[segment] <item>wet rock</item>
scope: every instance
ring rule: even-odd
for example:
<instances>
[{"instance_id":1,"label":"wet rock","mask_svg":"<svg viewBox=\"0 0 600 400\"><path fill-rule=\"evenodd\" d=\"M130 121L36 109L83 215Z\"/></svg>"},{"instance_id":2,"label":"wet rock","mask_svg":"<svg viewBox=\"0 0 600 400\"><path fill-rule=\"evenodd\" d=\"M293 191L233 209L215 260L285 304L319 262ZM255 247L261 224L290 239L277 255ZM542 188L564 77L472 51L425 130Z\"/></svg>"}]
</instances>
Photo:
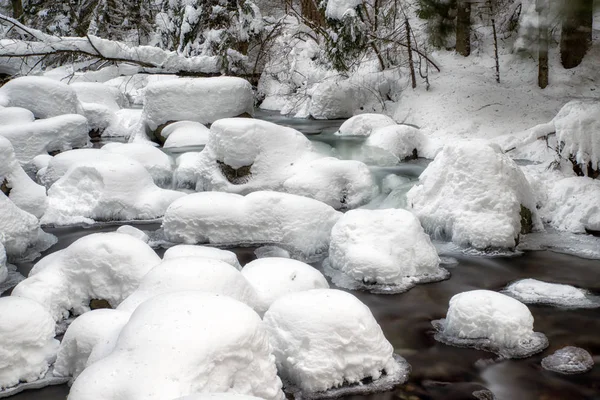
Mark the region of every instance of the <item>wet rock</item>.
<instances>
[{"instance_id":1,"label":"wet rock","mask_svg":"<svg viewBox=\"0 0 600 400\"><path fill-rule=\"evenodd\" d=\"M542 367L547 370L563 374L575 374L584 373L592 369L594 362L589 352L581 348L572 346L568 346L556 351L554 354L544 358L541 362Z\"/></svg>"},{"instance_id":2,"label":"wet rock","mask_svg":"<svg viewBox=\"0 0 600 400\"><path fill-rule=\"evenodd\" d=\"M520 205L521 230L520 234L527 234L532 232L533 228L533 222L532 213L529 209L522 205Z\"/></svg>"},{"instance_id":3,"label":"wet rock","mask_svg":"<svg viewBox=\"0 0 600 400\"><path fill-rule=\"evenodd\" d=\"M251 175L251 169L252 165L244 166L236 169L228 165L221 161L217 160L217 164L219 165L221 171L225 177L230 183L235 184L242 184L247 183Z\"/></svg>"},{"instance_id":4,"label":"wet rock","mask_svg":"<svg viewBox=\"0 0 600 400\"><path fill-rule=\"evenodd\" d=\"M89 305L91 310L100 309L112 309L112 307L108 301L104 299L92 299Z\"/></svg>"}]
</instances>

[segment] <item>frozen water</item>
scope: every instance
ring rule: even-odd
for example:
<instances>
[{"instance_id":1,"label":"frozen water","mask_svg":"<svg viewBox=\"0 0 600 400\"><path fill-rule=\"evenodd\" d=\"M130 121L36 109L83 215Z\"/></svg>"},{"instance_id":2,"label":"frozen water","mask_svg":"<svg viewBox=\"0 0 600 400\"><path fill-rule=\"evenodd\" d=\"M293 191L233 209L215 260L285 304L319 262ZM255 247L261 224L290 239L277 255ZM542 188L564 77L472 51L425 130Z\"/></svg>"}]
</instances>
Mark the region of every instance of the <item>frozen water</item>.
<instances>
[{"instance_id":1,"label":"frozen water","mask_svg":"<svg viewBox=\"0 0 600 400\"><path fill-rule=\"evenodd\" d=\"M585 350L584 349L572 346L567 346L544 358L541 362L542 367L547 370L563 374L574 374L585 373L593 368L594 362L590 353Z\"/></svg>"},{"instance_id":2,"label":"frozen water","mask_svg":"<svg viewBox=\"0 0 600 400\"><path fill-rule=\"evenodd\" d=\"M534 304L538 303L567 308L591 308L600 307L600 297L592 295L586 290L581 289L568 285L544 282L534 279L525 279L512 283L501 292L527 304Z\"/></svg>"}]
</instances>

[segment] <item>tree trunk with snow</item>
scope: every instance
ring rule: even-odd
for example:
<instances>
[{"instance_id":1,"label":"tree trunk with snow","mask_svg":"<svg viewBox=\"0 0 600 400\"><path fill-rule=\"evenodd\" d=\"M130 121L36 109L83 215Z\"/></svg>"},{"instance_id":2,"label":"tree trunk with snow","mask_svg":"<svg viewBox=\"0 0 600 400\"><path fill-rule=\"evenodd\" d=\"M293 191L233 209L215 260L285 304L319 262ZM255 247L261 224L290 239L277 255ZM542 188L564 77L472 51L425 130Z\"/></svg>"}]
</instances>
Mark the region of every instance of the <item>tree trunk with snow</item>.
<instances>
[{"instance_id":1,"label":"tree trunk with snow","mask_svg":"<svg viewBox=\"0 0 600 400\"><path fill-rule=\"evenodd\" d=\"M456 36L456 51L460 54L466 57L470 55L471 49L470 37L471 17L471 3L468 1L461 1L459 0L457 4Z\"/></svg>"},{"instance_id":2,"label":"tree trunk with snow","mask_svg":"<svg viewBox=\"0 0 600 400\"><path fill-rule=\"evenodd\" d=\"M548 86L549 78L548 53L548 32L547 9L544 0L537 0L537 9L539 21L538 42L539 47L538 54L538 86L543 89Z\"/></svg>"},{"instance_id":3,"label":"tree trunk with snow","mask_svg":"<svg viewBox=\"0 0 600 400\"><path fill-rule=\"evenodd\" d=\"M566 0L564 6L561 36L560 47L562 65L568 69L576 67L581 63L591 44L592 38L593 10L593 0Z\"/></svg>"}]
</instances>

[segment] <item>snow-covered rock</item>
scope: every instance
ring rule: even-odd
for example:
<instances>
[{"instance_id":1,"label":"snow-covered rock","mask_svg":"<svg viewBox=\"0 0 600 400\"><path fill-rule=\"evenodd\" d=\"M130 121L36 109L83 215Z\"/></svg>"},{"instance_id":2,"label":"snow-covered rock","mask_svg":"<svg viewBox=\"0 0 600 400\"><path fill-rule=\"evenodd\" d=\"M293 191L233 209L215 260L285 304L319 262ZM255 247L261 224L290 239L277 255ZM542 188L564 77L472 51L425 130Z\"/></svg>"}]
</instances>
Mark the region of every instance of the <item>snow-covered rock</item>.
<instances>
[{"instance_id":1,"label":"snow-covered rock","mask_svg":"<svg viewBox=\"0 0 600 400\"><path fill-rule=\"evenodd\" d=\"M534 320L527 306L517 300L503 294L487 290L474 290L457 294L451 298L446 318L431 322L437 331L435 338L443 343L463 347L473 347L483 350L493 352L506 358L524 358L541 351L548 346L548 341L545 335L533 331Z\"/></svg>"},{"instance_id":2,"label":"snow-covered rock","mask_svg":"<svg viewBox=\"0 0 600 400\"><path fill-rule=\"evenodd\" d=\"M44 377L50 366L54 362L59 344L58 340L54 339L55 327L53 318L43 306L31 300L12 296L0 298L0 359L0 397L2 394L2 390L16 385L22 382L32 382Z\"/></svg>"},{"instance_id":3,"label":"snow-covered rock","mask_svg":"<svg viewBox=\"0 0 600 400\"><path fill-rule=\"evenodd\" d=\"M317 119L335 119L350 118L367 102L367 98L372 95L367 88L362 87L349 79L329 79L317 84L312 88L311 93L310 102L308 106L308 114Z\"/></svg>"},{"instance_id":4,"label":"snow-covered rock","mask_svg":"<svg viewBox=\"0 0 600 400\"><path fill-rule=\"evenodd\" d=\"M7 107L0 109L0 126L13 125L33 122L35 119L35 117L31 111L27 109L19 107Z\"/></svg>"},{"instance_id":5,"label":"snow-covered rock","mask_svg":"<svg viewBox=\"0 0 600 400\"><path fill-rule=\"evenodd\" d=\"M10 140L15 150L16 157L21 164L26 164L32 161L37 155L69 150L73 148L84 147L89 145L88 124L84 116L76 114L66 114L50 118L37 120L32 122L0 126L0 136L3 136Z\"/></svg>"},{"instance_id":6,"label":"snow-covered rock","mask_svg":"<svg viewBox=\"0 0 600 400\"><path fill-rule=\"evenodd\" d=\"M358 384L353 387L361 389L360 381L371 377L375 382L385 377L395 377L398 383L405 382L408 374L408 364L395 361L393 347L386 339L368 307L351 294L333 289L316 289L289 294L275 301L266 313L263 319L269 333L279 372L286 385L295 386L308 395L347 385Z\"/></svg>"},{"instance_id":7,"label":"snow-covered rock","mask_svg":"<svg viewBox=\"0 0 600 400\"><path fill-rule=\"evenodd\" d=\"M443 280L450 275L445 269L439 267L440 259L429 237L424 231L418 219L409 211L398 209L389 209L385 210L351 210L344 214L332 228L328 262L327 260L325 272L331 275L335 283L340 286L353 289L359 288L384 293L399 293L412 288L415 284Z\"/></svg>"},{"instance_id":8,"label":"snow-covered rock","mask_svg":"<svg viewBox=\"0 0 600 400\"><path fill-rule=\"evenodd\" d=\"M177 157L176 164L173 174L173 188L180 189L195 190L198 183L201 182L198 172L199 168L198 167L201 161L204 156L199 152L185 152Z\"/></svg>"},{"instance_id":9,"label":"snow-covered rock","mask_svg":"<svg viewBox=\"0 0 600 400\"><path fill-rule=\"evenodd\" d=\"M111 154L109 158L104 156L84 162L75 162L60 179L53 184L48 191L49 206L41 221L47 224L66 225L80 223L92 223L99 221L153 219L162 217L168 206L176 199L185 195L182 193L157 187L148 171L140 164L134 160L117 154ZM47 175L54 164L51 162L46 173Z\"/></svg>"},{"instance_id":10,"label":"snow-covered rock","mask_svg":"<svg viewBox=\"0 0 600 400\"><path fill-rule=\"evenodd\" d=\"M592 369L594 365L593 359L589 352L581 348L571 346L567 346L544 358L541 362L541 364L544 369L563 374L575 374L584 373Z\"/></svg>"},{"instance_id":11,"label":"snow-covered rock","mask_svg":"<svg viewBox=\"0 0 600 400\"><path fill-rule=\"evenodd\" d=\"M535 199L528 182L520 168L495 145L477 141L447 144L419 178L419 183L408 192L408 202L421 221L426 231L438 237L447 238L460 245L471 246L479 249L494 248L515 248L521 233L527 231L527 219L535 227L540 224L536 211Z\"/></svg>"},{"instance_id":12,"label":"snow-covered rock","mask_svg":"<svg viewBox=\"0 0 600 400\"><path fill-rule=\"evenodd\" d=\"M163 148L173 148L191 146L203 146L207 144L209 138L210 130L204 125L198 122L192 121L179 121L166 126L161 132L161 137L165 139Z\"/></svg>"},{"instance_id":13,"label":"snow-covered rock","mask_svg":"<svg viewBox=\"0 0 600 400\"><path fill-rule=\"evenodd\" d=\"M46 209L48 201L46 195L46 191L44 187L39 185L32 180L23 169L17 160L15 156L14 148L8 139L0 136L0 183L1 189L6 195L8 190L8 197L16 206L38 218L42 216Z\"/></svg>"},{"instance_id":14,"label":"snow-covered rock","mask_svg":"<svg viewBox=\"0 0 600 400\"><path fill-rule=\"evenodd\" d=\"M130 225L122 225L115 231L118 233L127 234L144 242L147 243L150 241L150 236L149 238L148 234L141 230Z\"/></svg>"},{"instance_id":15,"label":"snow-covered rock","mask_svg":"<svg viewBox=\"0 0 600 400\"><path fill-rule=\"evenodd\" d=\"M185 120L198 122L204 124L212 123L220 118L234 117L253 112L254 98L250 83L245 79L233 77L216 77L212 78L184 78L150 83L146 88L144 96L144 111L146 124L152 130L168 122Z\"/></svg>"},{"instance_id":16,"label":"snow-covered rock","mask_svg":"<svg viewBox=\"0 0 600 400\"><path fill-rule=\"evenodd\" d=\"M588 230L593 231L600 231L600 181L585 177L570 177L558 181L548 187L547 198L540 211L543 219L556 229L563 231L567 231L577 233L584 233Z\"/></svg>"},{"instance_id":17,"label":"snow-covered rock","mask_svg":"<svg viewBox=\"0 0 600 400\"><path fill-rule=\"evenodd\" d=\"M122 108L126 105L126 99L122 92L116 87L96 82L75 82L69 86L74 89L80 102L85 103L92 103L106 106L111 111L115 112Z\"/></svg>"},{"instance_id":18,"label":"snow-covered rock","mask_svg":"<svg viewBox=\"0 0 600 400\"><path fill-rule=\"evenodd\" d=\"M343 123L335 134L342 136L362 136L367 137L371 135L376 129L391 126L396 126L396 122L391 118L382 114L375 114L367 113L357 115L350 118Z\"/></svg>"},{"instance_id":19,"label":"snow-covered rock","mask_svg":"<svg viewBox=\"0 0 600 400\"><path fill-rule=\"evenodd\" d=\"M413 127L405 125L394 125L375 129L365 142L362 149L364 160L368 163L374 162L378 165L394 165L404 160L417 158L424 145L426 139L421 131Z\"/></svg>"},{"instance_id":20,"label":"snow-covered rock","mask_svg":"<svg viewBox=\"0 0 600 400\"><path fill-rule=\"evenodd\" d=\"M129 313L122 311L106 309L97 309L89 312L75 319L69 326L61 342L54 367L54 375L59 376L76 378L86 367L90 355L95 346L114 335L119 333L128 321L130 317Z\"/></svg>"},{"instance_id":21,"label":"snow-covered rock","mask_svg":"<svg viewBox=\"0 0 600 400\"><path fill-rule=\"evenodd\" d=\"M136 161L142 165L150 174L157 185L161 187L168 187L171 183L174 164L172 158L158 148L150 144L142 143L108 143L101 148L111 153L120 154Z\"/></svg>"},{"instance_id":22,"label":"snow-covered rock","mask_svg":"<svg viewBox=\"0 0 600 400\"><path fill-rule=\"evenodd\" d=\"M0 98L4 98L7 102L7 106L14 107L21 107L29 110L39 119L54 117L66 114L78 114L80 110L77 95L74 89L66 84L52 79L35 76L24 76L9 81L0 88Z\"/></svg>"},{"instance_id":23,"label":"snow-covered rock","mask_svg":"<svg viewBox=\"0 0 600 400\"><path fill-rule=\"evenodd\" d=\"M216 192L206 192L191 194L173 202L164 215L162 227L166 239L171 242L188 244L205 243L224 245L241 245L276 244L303 258L319 257L328 250L331 229L342 214L329 206L316 200L284 193L261 191L242 196L236 194Z\"/></svg>"},{"instance_id":24,"label":"snow-covered rock","mask_svg":"<svg viewBox=\"0 0 600 400\"><path fill-rule=\"evenodd\" d=\"M534 304L539 303L568 308L589 308L600 307L600 297L591 295L587 290L580 289L569 285L543 282L535 279L524 279L510 284L503 292L505 294L515 298L520 301L527 304Z\"/></svg>"},{"instance_id":25,"label":"snow-covered rock","mask_svg":"<svg viewBox=\"0 0 600 400\"><path fill-rule=\"evenodd\" d=\"M160 259L146 243L129 235L112 232L90 234L76 241L58 254L51 254L49 260L43 259L35 265L28 278L21 282L13 291L12 295L32 299L50 310L53 318L58 322L68 317L71 310L76 315L82 314L90 310L90 300L105 300L114 308L118 305L137 288L142 279L152 268L160 263Z\"/></svg>"},{"instance_id":26,"label":"snow-covered rock","mask_svg":"<svg viewBox=\"0 0 600 400\"><path fill-rule=\"evenodd\" d=\"M213 247L196 245L187 245L184 244L171 247L164 252L163 259L164 260L183 257L200 257L218 260L225 262L239 270L243 269L242 268L234 252Z\"/></svg>"},{"instance_id":27,"label":"snow-covered rock","mask_svg":"<svg viewBox=\"0 0 600 400\"><path fill-rule=\"evenodd\" d=\"M96 400L99 395L106 400L172 399L190 394L228 392L250 395L267 400L284 400L280 381L278 377L266 330L259 316L247 306L226 296L195 292L177 292L154 297L138 307L119 335L113 351L104 358L92 364L81 373L74 383L69 396L70 400Z\"/></svg>"},{"instance_id":28,"label":"snow-covered rock","mask_svg":"<svg viewBox=\"0 0 600 400\"><path fill-rule=\"evenodd\" d=\"M242 274L255 289L266 311L273 302L287 294L314 289L330 288L327 281L323 275L317 270L311 266L302 262L286 258L272 257L258 259L246 264L242 270Z\"/></svg>"},{"instance_id":29,"label":"snow-covered rock","mask_svg":"<svg viewBox=\"0 0 600 400\"><path fill-rule=\"evenodd\" d=\"M276 190L311 197L324 202L335 208L354 208L366 203L375 195L377 189L374 180L365 164L357 161L343 161L333 158L326 158L314 150L310 141L298 131L265 121L245 119L225 119L215 122L211 127L209 141L203 152L198 157L196 172L197 181L196 190L223 191L243 194L259 190Z\"/></svg>"},{"instance_id":30,"label":"snow-covered rock","mask_svg":"<svg viewBox=\"0 0 600 400\"><path fill-rule=\"evenodd\" d=\"M39 156L35 158L40 168L38 169L37 176L38 181L48 188L49 188L64 175L73 165L84 165L88 163L93 163L100 160L105 160L108 162L123 160L122 156L109 153L100 149L88 148L84 149L78 149L66 151L56 155L56 156L40 160Z\"/></svg>"},{"instance_id":31,"label":"snow-covered rock","mask_svg":"<svg viewBox=\"0 0 600 400\"><path fill-rule=\"evenodd\" d=\"M24 254L26 250L35 244L43 233L40 228L40 224L37 218L33 215L19 208L7 197L0 190L0 241L5 248L7 255L12 256L19 256Z\"/></svg>"},{"instance_id":32,"label":"snow-covered rock","mask_svg":"<svg viewBox=\"0 0 600 400\"><path fill-rule=\"evenodd\" d=\"M4 246L0 240L0 284L4 282L7 278L8 277L8 273L6 257L6 252Z\"/></svg>"},{"instance_id":33,"label":"snow-covered rock","mask_svg":"<svg viewBox=\"0 0 600 400\"><path fill-rule=\"evenodd\" d=\"M233 266L221 260L201 257L188 256L166 259L146 274L135 291L119 305L118 310L132 312L146 300L161 294L184 291L200 291L228 296L246 304L258 312L264 312L265 310L255 290L240 272Z\"/></svg>"}]
</instances>

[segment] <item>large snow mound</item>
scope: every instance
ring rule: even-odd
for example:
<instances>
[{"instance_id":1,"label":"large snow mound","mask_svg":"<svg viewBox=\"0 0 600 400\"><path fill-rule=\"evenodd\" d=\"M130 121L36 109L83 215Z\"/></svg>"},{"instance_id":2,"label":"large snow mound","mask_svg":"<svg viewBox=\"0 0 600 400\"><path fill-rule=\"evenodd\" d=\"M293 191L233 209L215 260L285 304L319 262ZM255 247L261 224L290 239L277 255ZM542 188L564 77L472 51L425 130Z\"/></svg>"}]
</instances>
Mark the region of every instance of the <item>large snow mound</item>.
<instances>
[{"instance_id":1,"label":"large snow mound","mask_svg":"<svg viewBox=\"0 0 600 400\"><path fill-rule=\"evenodd\" d=\"M600 231L600 181L585 177L570 177L558 181L549 185L546 202L540 211L544 220L558 230L579 233L584 233L587 231Z\"/></svg>"},{"instance_id":2,"label":"large snow mound","mask_svg":"<svg viewBox=\"0 0 600 400\"><path fill-rule=\"evenodd\" d=\"M79 114L79 104L76 92L73 88L66 84L52 79L34 76L24 76L9 81L0 88L0 98L4 97L8 102L7 106L25 108L29 110L39 119L59 116L65 114Z\"/></svg>"},{"instance_id":3,"label":"large snow mound","mask_svg":"<svg viewBox=\"0 0 600 400\"><path fill-rule=\"evenodd\" d=\"M548 346L548 341L545 335L533 331L534 320L527 306L517 300L503 294L487 290L474 290L457 294L451 298L446 318L431 322L437 331L435 338L443 343L463 347L473 347L483 350L493 352L506 358L524 358L541 351Z\"/></svg>"},{"instance_id":4,"label":"large snow mound","mask_svg":"<svg viewBox=\"0 0 600 400\"><path fill-rule=\"evenodd\" d=\"M0 174L0 181L1 189L5 194L8 190L8 198L19 208L34 215L35 217L40 218L46 210L48 200L47 200L45 188L34 182L27 174L16 159L14 149L9 140L0 136Z\"/></svg>"},{"instance_id":5,"label":"large snow mound","mask_svg":"<svg viewBox=\"0 0 600 400\"><path fill-rule=\"evenodd\" d=\"M187 245L184 244L171 247L164 252L163 260L165 260L182 257L200 257L218 260L225 262L235 267L236 269L241 270L242 268L234 252L213 247L196 245Z\"/></svg>"},{"instance_id":6,"label":"large snow mound","mask_svg":"<svg viewBox=\"0 0 600 400\"><path fill-rule=\"evenodd\" d=\"M437 237L450 239L459 245L470 246L480 249L495 248L515 248L521 232L526 232L527 224L522 222L530 217L530 224L538 227L539 221L536 213L535 200L528 182L520 168L508 156L504 155L498 146L478 141L447 144L419 178L419 184L413 187L407 194L409 203L426 230Z\"/></svg>"},{"instance_id":7,"label":"large snow mound","mask_svg":"<svg viewBox=\"0 0 600 400\"><path fill-rule=\"evenodd\" d=\"M146 87L144 95L144 111L146 124L152 130L168 122L185 120L194 121L204 124L212 123L221 118L234 117L253 112L254 98L250 83L245 79L233 77L215 77L213 78L185 78L156 82L152 82Z\"/></svg>"},{"instance_id":8,"label":"large snow mound","mask_svg":"<svg viewBox=\"0 0 600 400\"><path fill-rule=\"evenodd\" d=\"M82 163L75 162L58 181L53 184L48 191L49 206L41 222L48 224L64 225L82 223L93 223L97 221L102 221L152 219L162 217L169 205L176 199L185 195L182 193L157 187L148 171L136 161L121 155L112 154L112 157L102 157Z\"/></svg>"},{"instance_id":9,"label":"large snow mound","mask_svg":"<svg viewBox=\"0 0 600 400\"><path fill-rule=\"evenodd\" d=\"M205 146L209 140L210 130L204 125L194 121L179 121L166 126L161 132L161 137L166 139L164 143L164 148L173 148L191 146Z\"/></svg>"},{"instance_id":10,"label":"large snow mound","mask_svg":"<svg viewBox=\"0 0 600 400\"><path fill-rule=\"evenodd\" d=\"M581 348L571 346L567 346L544 358L541 362L542 367L547 370L564 374L574 374L585 373L593 368L594 362L592 357L589 352Z\"/></svg>"},{"instance_id":11,"label":"large snow mound","mask_svg":"<svg viewBox=\"0 0 600 400\"><path fill-rule=\"evenodd\" d=\"M69 396L69 400L97 400L99 395L106 400L155 400L171 399L195 393L227 392L251 395L267 400L284 400L280 381L278 377L266 330L259 316L248 306L225 296L196 292L177 292L154 297L138 307L119 335L113 351L106 357L92 364L75 380Z\"/></svg>"},{"instance_id":12,"label":"large snow mound","mask_svg":"<svg viewBox=\"0 0 600 400\"><path fill-rule=\"evenodd\" d=\"M265 121L238 118L218 120L211 127L209 141L203 152L198 157L196 190L214 190L244 194L259 190L276 190L311 197L324 202L335 208L354 208L366 203L376 194L377 187L366 165L357 161L343 161L333 158L327 158L315 151L310 141L298 131Z\"/></svg>"},{"instance_id":13,"label":"large snow mound","mask_svg":"<svg viewBox=\"0 0 600 400\"><path fill-rule=\"evenodd\" d=\"M359 389L362 381L371 378L376 381L385 375L399 377L397 384L405 381L408 374L408 364L400 365L394 360L393 347L386 339L368 307L351 294L333 289L316 289L289 294L275 301L265 315L263 320L269 332L280 375L287 384L297 387L308 395L347 385L358 384Z\"/></svg>"},{"instance_id":14,"label":"large snow mound","mask_svg":"<svg viewBox=\"0 0 600 400\"><path fill-rule=\"evenodd\" d=\"M26 164L31 162L33 158L41 154L60 152L80 147L85 147L89 145L88 125L87 120L84 116L76 114L67 114L50 118L37 120L28 123L0 126L0 136L3 136L10 140L15 150L16 156L21 164Z\"/></svg>"},{"instance_id":15,"label":"large snow mound","mask_svg":"<svg viewBox=\"0 0 600 400\"><path fill-rule=\"evenodd\" d=\"M362 149L363 157L367 163L375 162L378 165L395 165L402 161L410 159L416 159L421 152L425 144L426 138L420 130L410 126L404 125L393 125L375 129L365 142Z\"/></svg>"},{"instance_id":16,"label":"large snow mound","mask_svg":"<svg viewBox=\"0 0 600 400\"><path fill-rule=\"evenodd\" d=\"M360 114L350 118L343 123L335 134L342 136L363 136L367 137L370 136L372 132L378 128L381 128L389 126L395 126L396 122L391 118L382 114L374 114L369 113L365 114ZM330 5L333 2L329 2Z\"/></svg>"},{"instance_id":17,"label":"large snow mound","mask_svg":"<svg viewBox=\"0 0 600 400\"><path fill-rule=\"evenodd\" d=\"M108 143L101 148L111 153L120 154L139 162L150 174L157 185L161 187L168 187L171 183L174 167L174 163L171 157L153 145L145 143Z\"/></svg>"},{"instance_id":18,"label":"large snow mound","mask_svg":"<svg viewBox=\"0 0 600 400\"><path fill-rule=\"evenodd\" d=\"M233 266L223 261L199 257L178 257L165 260L147 273L140 283L138 289L120 304L118 309L130 312L134 311L137 307L145 301L160 294L183 291L200 291L228 296L246 304L259 312L265 312L255 290L241 273Z\"/></svg>"},{"instance_id":19,"label":"large snow mound","mask_svg":"<svg viewBox=\"0 0 600 400\"><path fill-rule=\"evenodd\" d=\"M311 266L299 261L286 258L272 257L255 260L245 265L242 270L242 274L254 288L259 296L265 311L269 308L273 302L287 294L314 289L329 288L327 281L323 275L317 270Z\"/></svg>"},{"instance_id":20,"label":"large snow mound","mask_svg":"<svg viewBox=\"0 0 600 400\"><path fill-rule=\"evenodd\" d=\"M74 379L85 369L90 355L95 346L121 331L130 318L130 314L122 311L106 309L97 309L89 312L75 319L69 326L61 342L54 367L53 375L58 376L71 377Z\"/></svg>"},{"instance_id":21,"label":"large snow mound","mask_svg":"<svg viewBox=\"0 0 600 400\"><path fill-rule=\"evenodd\" d=\"M126 105L126 99L123 93L116 87L96 82L75 82L70 85L75 91L80 102L85 103L92 103L105 106L111 111L115 112L122 108Z\"/></svg>"},{"instance_id":22,"label":"large snow mound","mask_svg":"<svg viewBox=\"0 0 600 400\"><path fill-rule=\"evenodd\" d=\"M524 279L510 284L503 292L505 294L515 298L520 301L527 304L534 304L538 303L567 308L589 308L600 307L600 297L591 295L588 291L574 287L569 285L543 282L535 279Z\"/></svg>"},{"instance_id":23,"label":"large snow mound","mask_svg":"<svg viewBox=\"0 0 600 400\"><path fill-rule=\"evenodd\" d=\"M31 111L27 109L19 107L7 107L0 109L0 126L4 126L9 125L27 123L35 121L35 117Z\"/></svg>"},{"instance_id":24,"label":"large snow mound","mask_svg":"<svg viewBox=\"0 0 600 400\"><path fill-rule=\"evenodd\" d=\"M160 259L146 243L129 235L112 232L90 234L76 241L58 254L54 253L41 260L35 265L28 278L21 282L13 291L12 295L32 299L49 309L54 319L58 322L69 317L70 312L77 316L90 310L90 301L95 300L106 300L114 309L137 288L142 279L152 268L160 263Z\"/></svg>"},{"instance_id":25,"label":"large snow mound","mask_svg":"<svg viewBox=\"0 0 600 400\"><path fill-rule=\"evenodd\" d=\"M31 300L17 297L1 297L0 302L0 336L3 340L0 340L0 396L3 389L12 387L22 382L32 382L44 377L50 366L54 361L59 344L58 340L54 339L55 327L53 318L43 306Z\"/></svg>"},{"instance_id":26,"label":"large snow mound","mask_svg":"<svg viewBox=\"0 0 600 400\"><path fill-rule=\"evenodd\" d=\"M442 280L450 275L445 269L439 267L440 260L436 250L429 237L424 231L418 219L409 211L398 209L376 210L361 210L347 211L332 228L328 262L325 271L332 276L334 283L342 287L353 289L359 288L381 293L399 293L412 288L415 284Z\"/></svg>"},{"instance_id":27,"label":"large snow mound","mask_svg":"<svg viewBox=\"0 0 600 400\"><path fill-rule=\"evenodd\" d=\"M42 233L38 219L33 215L19 208L7 197L0 190L0 241L5 248L7 255L12 256L19 256L24 254L27 249L35 245Z\"/></svg>"},{"instance_id":28,"label":"large snow mound","mask_svg":"<svg viewBox=\"0 0 600 400\"><path fill-rule=\"evenodd\" d=\"M319 257L328 251L331 228L342 214L331 207L316 200L284 193L262 191L251 193L244 197L236 194L216 192L206 192L191 194L173 202L164 215L162 227L166 239L171 242L188 244L205 243L224 245L242 245L275 244L285 248L303 258Z\"/></svg>"}]
</instances>

